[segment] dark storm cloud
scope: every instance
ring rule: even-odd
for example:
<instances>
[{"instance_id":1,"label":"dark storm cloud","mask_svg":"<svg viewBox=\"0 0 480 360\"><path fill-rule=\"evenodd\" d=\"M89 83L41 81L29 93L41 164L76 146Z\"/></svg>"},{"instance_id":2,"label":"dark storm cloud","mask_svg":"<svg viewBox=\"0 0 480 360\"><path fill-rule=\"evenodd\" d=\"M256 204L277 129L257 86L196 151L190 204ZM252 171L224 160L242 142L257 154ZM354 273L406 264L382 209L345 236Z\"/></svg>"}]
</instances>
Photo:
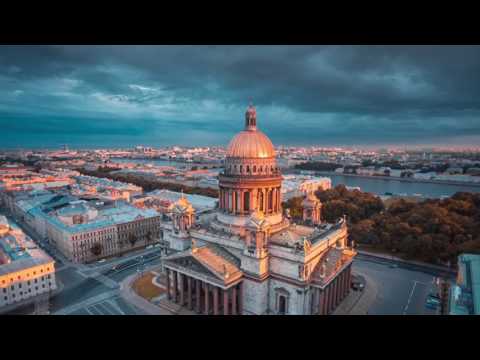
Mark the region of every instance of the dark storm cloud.
<instances>
[{"instance_id":1,"label":"dark storm cloud","mask_svg":"<svg viewBox=\"0 0 480 360\"><path fill-rule=\"evenodd\" d=\"M475 142L480 133L480 46L0 46L0 121L6 122L18 116L29 118L27 127L52 131L58 126L63 132L88 133L95 128L115 134L141 138L160 130L164 133L174 129L195 133L210 133L204 140L226 142L229 132L240 129L245 105L252 99L257 106L262 127L276 141L287 143L398 143L423 140L427 142L464 141L467 135ZM75 122L57 120L63 118L77 118ZM48 117L56 119L53 126Z\"/></svg>"}]
</instances>

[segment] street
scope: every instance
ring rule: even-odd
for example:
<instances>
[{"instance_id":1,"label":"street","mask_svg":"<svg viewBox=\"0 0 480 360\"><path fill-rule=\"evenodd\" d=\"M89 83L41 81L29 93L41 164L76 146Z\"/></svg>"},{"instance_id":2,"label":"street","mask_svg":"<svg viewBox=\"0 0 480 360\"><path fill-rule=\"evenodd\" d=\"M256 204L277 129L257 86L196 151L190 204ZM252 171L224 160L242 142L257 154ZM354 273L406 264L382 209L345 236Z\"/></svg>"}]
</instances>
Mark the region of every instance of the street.
<instances>
[{"instance_id":1,"label":"street","mask_svg":"<svg viewBox=\"0 0 480 360\"><path fill-rule=\"evenodd\" d=\"M40 239L35 238L35 233L18 222L14 222L21 228L38 244L48 251L56 260L57 270L56 274L57 280L64 288L50 299L49 310L51 314L94 315L129 315L142 314L142 311L127 303L119 295L119 283L128 276L138 271L142 271L145 266L161 265L161 249L153 246L118 257L89 264L74 264L66 259L54 249ZM359 254L354 261L353 268L354 273L367 278L374 282L378 290L378 295L368 310L368 314L375 315L433 315L436 311L425 307L425 301L433 286L434 277L441 275L434 271L416 266ZM33 304L13 311L17 314L33 314ZM390 266L395 263L395 267Z\"/></svg>"},{"instance_id":2,"label":"street","mask_svg":"<svg viewBox=\"0 0 480 360\"><path fill-rule=\"evenodd\" d=\"M429 293L432 290L434 277L442 274L437 274L433 271L429 272L421 271L414 266L405 265L401 263L377 259L370 257L358 255L353 264L353 271L361 275L365 275L374 281L378 289L378 294L374 302L368 310L368 314L375 315L434 315L436 311L425 307L425 301ZM395 263L399 267L392 268L391 263Z\"/></svg>"}]
</instances>

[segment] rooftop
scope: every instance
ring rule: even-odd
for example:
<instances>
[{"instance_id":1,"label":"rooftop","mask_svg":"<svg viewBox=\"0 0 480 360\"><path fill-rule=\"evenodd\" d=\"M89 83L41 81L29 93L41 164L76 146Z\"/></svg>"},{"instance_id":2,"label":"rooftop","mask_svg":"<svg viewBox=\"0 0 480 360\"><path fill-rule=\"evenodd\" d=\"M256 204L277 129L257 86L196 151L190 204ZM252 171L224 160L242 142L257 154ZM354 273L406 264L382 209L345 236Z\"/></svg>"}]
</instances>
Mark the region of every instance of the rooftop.
<instances>
[{"instance_id":1,"label":"rooftop","mask_svg":"<svg viewBox=\"0 0 480 360\"><path fill-rule=\"evenodd\" d=\"M457 284L452 288L451 297L451 314L480 314L480 255L474 254L461 254L458 259L458 264L459 270Z\"/></svg>"}]
</instances>

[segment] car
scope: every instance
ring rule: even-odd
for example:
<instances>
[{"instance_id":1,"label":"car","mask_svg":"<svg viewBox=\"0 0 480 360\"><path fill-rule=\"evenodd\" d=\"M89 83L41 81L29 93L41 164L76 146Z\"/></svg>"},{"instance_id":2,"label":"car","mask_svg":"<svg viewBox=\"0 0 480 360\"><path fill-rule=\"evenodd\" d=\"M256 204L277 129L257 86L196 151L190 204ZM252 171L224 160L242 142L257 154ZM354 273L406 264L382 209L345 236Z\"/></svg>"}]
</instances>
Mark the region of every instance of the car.
<instances>
[{"instance_id":1,"label":"car","mask_svg":"<svg viewBox=\"0 0 480 360\"><path fill-rule=\"evenodd\" d=\"M393 263L388 266L391 268L398 268L398 265Z\"/></svg>"},{"instance_id":2,"label":"car","mask_svg":"<svg viewBox=\"0 0 480 360\"><path fill-rule=\"evenodd\" d=\"M439 305L440 303L440 299L429 296L428 298L427 296L427 303L429 303Z\"/></svg>"},{"instance_id":3,"label":"car","mask_svg":"<svg viewBox=\"0 0 480 360\"><path fill-rule=\"evenodd\" d=\"M102 263L106 261L106 259L102 259L98 261L96 262L98 263Z\"/></svg>"},{"instance_id":4,"label":"car","mask_svg":"<svg viewBox=\"0 0 480 360\"><path fill-rule=\"evenodd\" d=\"M437 307L439 307L435 304L427 302L425 305L425 307L433 310L437 310Z\"/></svg>"},{"instance_id":5,"label":"car","mask_svg":"<svg viewBox=\"0 0 480 360\"><path fill-rule=\"evenodd\" d=\"M352 285L352 289L356 291L360 290L361 292L364 288L364 284L360 282L353 282Z\"/></svg>"}]
</instances>

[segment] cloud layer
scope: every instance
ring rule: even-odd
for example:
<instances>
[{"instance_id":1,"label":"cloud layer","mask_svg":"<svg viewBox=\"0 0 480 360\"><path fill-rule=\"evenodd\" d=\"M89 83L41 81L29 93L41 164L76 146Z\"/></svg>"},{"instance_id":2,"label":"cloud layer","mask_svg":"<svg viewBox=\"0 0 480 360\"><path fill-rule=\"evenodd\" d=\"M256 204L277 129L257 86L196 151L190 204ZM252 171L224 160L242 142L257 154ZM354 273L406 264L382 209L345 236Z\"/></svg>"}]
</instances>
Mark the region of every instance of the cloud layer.
<instances>
[{"instance_id":1,"label":"cloud layer","mask_svg":"<svg viewBox=\"0 0 480 360\"><path fill-rule=\"evenodd\" d=\"M480 46L0 46L0 125L4 134L1 147L47 147L67 143L73 146L128 146L138 144L161 146L173 144L196 145L224 145L243 125L243 115L248 101L256 104L261 128L278 144L358 145L409 144L477 144L480 138Z\"/></svg>"}]
</instances>

